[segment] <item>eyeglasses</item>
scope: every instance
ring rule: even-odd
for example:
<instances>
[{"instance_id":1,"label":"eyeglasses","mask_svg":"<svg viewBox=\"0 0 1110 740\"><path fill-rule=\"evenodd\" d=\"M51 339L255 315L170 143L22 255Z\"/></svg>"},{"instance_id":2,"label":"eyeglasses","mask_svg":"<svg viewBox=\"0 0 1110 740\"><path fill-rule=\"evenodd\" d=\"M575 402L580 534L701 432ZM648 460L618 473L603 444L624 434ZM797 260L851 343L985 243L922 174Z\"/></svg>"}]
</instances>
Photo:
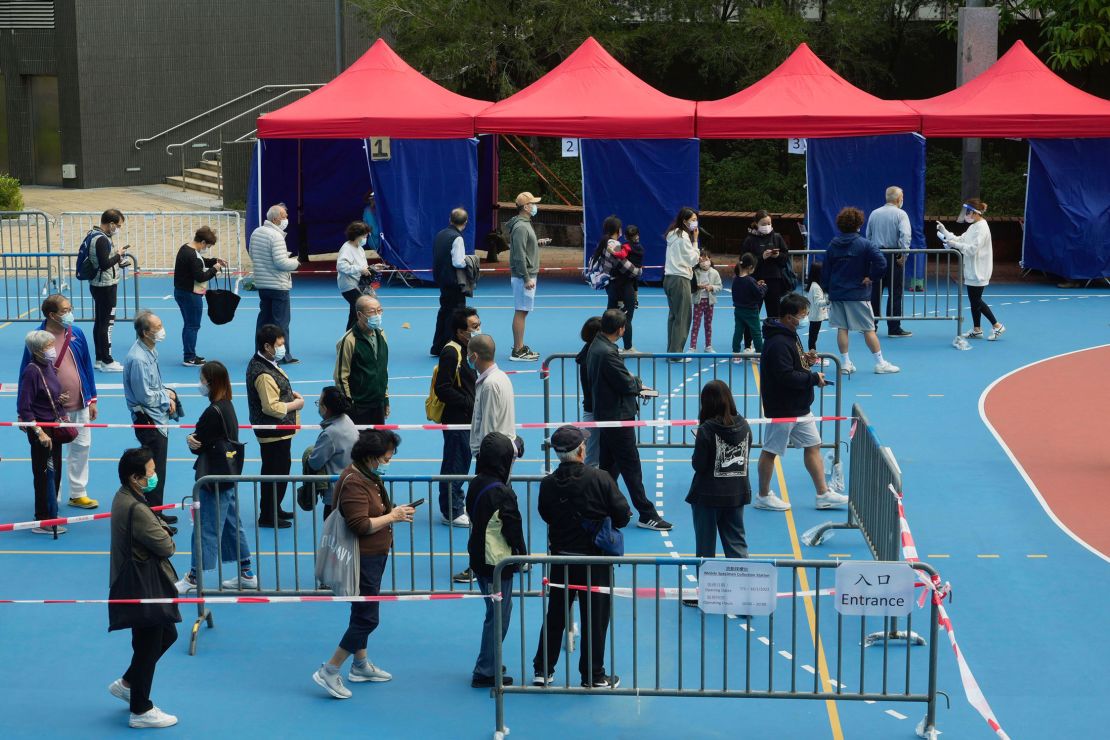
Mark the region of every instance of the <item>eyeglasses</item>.
<instances>
[{"instance_id":1,"label":"eyeglasses","mask_svg":"<svg viewBox=\"0 0 1110 740\"><path fill-rule=\"evenodd\" d=\"M380 308L374 309L370 309L365 312L365 314L370 316L383 314L383 309L379 307Z\"/></svg>"}]
</instances>

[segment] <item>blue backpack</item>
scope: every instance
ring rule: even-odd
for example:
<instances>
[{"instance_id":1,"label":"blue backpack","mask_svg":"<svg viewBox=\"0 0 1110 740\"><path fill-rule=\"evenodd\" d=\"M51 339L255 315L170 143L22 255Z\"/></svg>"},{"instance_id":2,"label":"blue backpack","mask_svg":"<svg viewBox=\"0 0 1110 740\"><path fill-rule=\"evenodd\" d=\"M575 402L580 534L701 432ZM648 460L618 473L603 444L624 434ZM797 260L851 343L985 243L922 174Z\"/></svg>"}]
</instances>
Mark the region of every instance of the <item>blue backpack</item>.
<instances>
[{"instance_id":1,"label":"blue backpack","mask_svg":"<svg viewBox=\"0 0 1110 740\"><path fill-rule=\"evenodd\" d=\"M92 245L97 237L101 235L101 232L94 230L90 230L80 245L77 256L75 266L75 276L77 280L86 281L95 278L100 271L97 267L95 255L90 258L90 252L93 248Z\"/></svg>"}]
</instances>

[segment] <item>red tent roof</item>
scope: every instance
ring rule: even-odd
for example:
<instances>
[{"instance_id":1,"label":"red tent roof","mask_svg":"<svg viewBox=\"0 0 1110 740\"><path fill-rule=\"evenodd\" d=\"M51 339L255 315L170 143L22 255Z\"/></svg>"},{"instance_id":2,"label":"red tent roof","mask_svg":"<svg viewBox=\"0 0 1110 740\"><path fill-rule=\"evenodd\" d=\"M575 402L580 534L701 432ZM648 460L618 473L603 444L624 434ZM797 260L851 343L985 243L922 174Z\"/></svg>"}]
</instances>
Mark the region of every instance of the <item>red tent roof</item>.
<instances>
[{"instance_id":1,"label":"red tent roof","mask_svg":"<svg viewBox=\"0 0 1110 740\"><path fill-rule=\"evenodd\" d=\"M343 139L383 136L418 139L453 139L474 137L474 115L488 107L489 103L455 94L425 77L402 60L383 39L378 39L364 55L327 85L278 110L258 117L258 138L298 138Z\"/></svg>"},{"instance_id":2,"label":"red tent roof","mask_svg":"<svg viewBox=\"0 0 1110 740\"><path fill-rule=\"evenodd\" d=\"M814 54L807 44L802 43L782 64L756 83L724 99L697 103L698 136L704 138L763 138L830 137L885 134L917 131L921 118L903 102L882 100L855 87L837 74Z\"/></svg>"},{"instance_id":3,"label":"red tent roof","mask_svg":"<svg viewBox=\"0 0 1110 740\"><path fill-rule=\"evenodd\" d=\"M954 90L934 98L905 101L922 115L922 131L927 136L950 137L1027 137L1050 138L1073 137L1110 137L1110 101L1088 94L1069 84L1050 70L1019 40L986 71Z\"/></svg>"},{"instance_id":4,"label":"red tent roof","mask_svg":"<svg viewBox=\"0 0 1110 740\"><path fill-rule=\"evenodd\" d=\"M570 136L588 138L685 138L694 137L695 103L665 95L638 78L616 61L594 38L590 37L554 69L526 88L486 109L477 117L476 128L479 133L505 133L542 136Z\"/></svg>"}]
</instances>

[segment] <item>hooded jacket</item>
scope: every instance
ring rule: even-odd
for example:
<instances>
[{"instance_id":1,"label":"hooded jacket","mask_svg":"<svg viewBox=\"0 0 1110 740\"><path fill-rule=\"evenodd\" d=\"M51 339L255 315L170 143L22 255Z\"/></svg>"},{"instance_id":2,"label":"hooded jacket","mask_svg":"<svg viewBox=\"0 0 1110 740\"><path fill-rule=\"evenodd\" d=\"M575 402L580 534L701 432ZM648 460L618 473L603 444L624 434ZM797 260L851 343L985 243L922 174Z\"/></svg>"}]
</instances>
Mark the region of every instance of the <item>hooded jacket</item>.
<instances>
[{"instance_id":1,"label":"hooded jacket","mask_svg":"<svg viewBox=\"0 0 1110 740\"><path fill-rule=\"evenodd\" d=\"M508 483L512 464L516 454L514 442L502 433L492 432L481 441L476 466L476 475L469 483L465 505L471 524L468 546L471 570L485 578L493 578L494 567L486 563L485 537L487 527L494 513L499 511L502 524L502 533L514 555L527 555L528 551L523 532L522 520L515 492ZM504 569L503 574L508 575L517 571L516 567Z\"/></svg>"},{"instance_id":2,"label":"hooded jacket","mask_svg":"<svg viewBox=\"0 0 1110 740\"><path fill-rule=\"evenodd\" d=\"M630 520L630 510L627 502L614 481L607 472L579 462L562 462L557 469L541 481L537 510L548 526L548 540L551 554L603 555L582 525L583 520L598 521L610 516L614 528L623 528Z\"/></svg>"},{"instance_id":3,"label":"hooded jacket","mask_svg":"<svg viewBox=\"0 0 1110 740\"><path fill-rule=\"evenodd\" d=\"M532 223L531 217L522 214L512 217L506 224L510 234L510 276L532 281L537 278L539 267L539 250L538 241Z\"/></svg>"},{"instance_id":4,"label":"hooded jacket","mask_svg":"<svg viewBox=\"0 0 1110 740\"><path fill-rule=\"evenodd\" d=\"M820 284L827 294L830 301L870 301L873 287L862 282L865 277L869 277L876 284L882 277L888 262L877 246L856 232L839 235L833 239L826 253Z\"/></svg>"},{"instance_id":5,"label":"hooded jacket","mask_svg":"<svg viewBox=\"0 0 1110 740\"><path fill-rule=\"evenodd\" d=\"M765 415L772 418L805 416L809 414L814 400L814 387L818 381L818 375L804 368L801 359L801 348L797 334L777 319L766 319L763 324L764 347L761 358L761 396Z\"/></svg>"},{"instance_id":6,"label":"hooded jacket","mask_svg":"<svg viewBox=\"0 0 1110 740\"><path fill-rule=\"evenodd\" d=\"M698 427L691 463L694 470L694 475L686 502L702 506L723 508L747 505L751 503L751 491L749 473L749 457L752 435L749 425L743 417L737 416L732 425L725 425L719 418L707 420Z\"/></svg>"}]
</instances>

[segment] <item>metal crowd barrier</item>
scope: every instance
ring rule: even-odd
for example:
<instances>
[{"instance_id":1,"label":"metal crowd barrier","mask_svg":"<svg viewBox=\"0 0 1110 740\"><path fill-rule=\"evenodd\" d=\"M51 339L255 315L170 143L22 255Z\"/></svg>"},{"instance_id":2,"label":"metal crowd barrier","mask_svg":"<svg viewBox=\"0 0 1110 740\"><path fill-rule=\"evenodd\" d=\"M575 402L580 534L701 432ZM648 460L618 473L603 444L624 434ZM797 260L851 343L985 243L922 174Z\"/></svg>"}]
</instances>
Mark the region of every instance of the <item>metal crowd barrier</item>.
<instances>
[{"instance_id":1,"label":"metal crowd barrier","mask_svg":"<svg viewBox=\"0 0 1110 740\"><path fill-rule=\"evenodd\" d=\"M207 476L196 481L191 494L182 503L200 501L200 486L230 483L236 485L231 494L237 497L239 521L251 551L252 564L259 583L259 589L224 589L222 582L237 575L242 554L236 541L236 563L225 565L217 556L216 579L210 582L201 568L202 558L198 558L197 597L236 594L268 596L331 595L315 581L316 552L323 523L321 502L309 513L296 506L296 487L302 483L334 482L338 476L316 475L245 475L237 476ZM384 478L391 501L401 504L423 499L412 525L393 527L394 541L381 591L382 595L447 593L476 590L477 583L456 584L451 576L470 567L467 549L469 529L442 525L438 502L440 481L467 483L473 476L389 476ZM257 527L262 483L288 483L285 500L293 512L290 529L284 530ZM531 538L533 513L542 476L514 476L510 482L518 497L528 551L536 547L546 552L546 542L533 543ZM192 630L189 653L195 656L200 624L215 626L210 608L198 603L198 614ZM193 509L193 549L201 553L202 509ZM541 594L539 579L530 572L524 575L525 590L530 596ZM216 553L222 553L223 526L217 530ZM252 504L243 508L244 499Z\"/></svg>"},{"instance_id":2,"label":"metal crowd barrier","mask_svg":"<svg viewBox=\"0 0 1110 740\"><path fill-rule=\"evenodd\" d=\"M92 321L94 317L94 305L87 281L78 281L74 275L77 252L68 253L43 251L39 252L0 253L0 273L3 277L3 314L0 321L42 322L41 307L42 299L52 293L62 293L70 298L76 321ZM117 292L116 321L131 320L139 310L140 294L137 259L128 256L133 266L121 269Z\"/></svg>"},{"instance_id":3,"label":"metal crowd barrier","mask_svg":"<svg viewBox=\"0 0 1110 740\"><path fill-rule=\"evenodd\" d=\"M880 302L881 315L876 316L876 323L893 319L901 321L956 321L956 336L962 332L964 307L961 294L963 254L955 249L880 249L889 262L884 278L884 293ZM891 285L899 279L904 288L901 312L891 315L888 307L892 304ZM790 255L805 257L806 270L802 272L807 275L810 256L823 260L826 250L791 250ZM909 290L911 280L923 278L923 290ZM895 258L903 255L907 257L899 266Z\"/></svg>"},{"instance_id":4,"label":"metal crowd barrier","mask_svg":"<svg viewBox=\"0 0 1110 740\"><path fill-rule=\"evenodd\" d=\"M244 264L245 242L242 219L237 211L176 211L142 212L124 211L125 220L122 241L132 246L130 253L139 255L146 270L153 272L172 272L179 247L192 239L199 226L208 225L216 232L219 242L204 256L221 258L227 261L231 270L241 272ZM98 225L102 212L64 212L59 216L61 241L67 248L76 250L89 229Z\"/></svg>"},{"instance_id":5,"label":"metal crowd barrier","mask_svg":"<svg viewBox=\"0 0 1110 740\"><path fill-rule=\"evenodd\" d=\"M847 522L826 522L806 532L803 536L806 546L819 546L831 531L839 529L859 529L875 561L895 562L903 559L897 499L892 491L902 492L902 477L900 468L890 448L881 444L873 426L859 404L853 404L852 414L855 431L850 444L849 455L848 501ZM924 644L924 639L911 631L900 631L895 617L888 632L868 635L865 642L872 644L882 639L904 639L915 644Z\"/></svg>"},{"instance_id":6,"label":"metal crowd barrier","mask_svg":"<svg viewBox=\"0 0 1110 740\"><path fill-rule=\"evenodd\" d=\"M644 385L659 391L659 396L650 399L640 407L641 420L655 419L678 420L697 418L701 387L710 380L721 379L732 389L738 412L746 418L763 417L762 401L750 367L757 366L759 355L723 353L637 353L621 355L630 372L641 379ZM544 359L541 370L544 390L544 423L582 422L582 388L574 353L551 354ZM647 448L693 448L695 439L694 429L688 426L637 427L637 446ZM812 413L822 416L842 416L842 385L836 380L836 385L815 389L816 407ZM833 450L834 463L840 462L841 422L818 422L824 448ZM828 364L822 369L829 379L839 379L841 360L833 354L818 354ZM545 469L552 469L550 438L555 430L549 427L544 429ZM766 426L753 426L752 448L762 448ZM688 362L673 362L689 358Z\"/></svg>"},{"instance_id":7,"label":"metal crowd barrier","mask_svg":"<svg viewBox=\"0 0 1110 740\"><path fill-rule=\"evenodd\" d=\"M766 617L706 614L700 610L688 610L673 596L674 590L689 586L683 569L696 570L709 561L698 558L602 557L508 557L496 566L492 583L500 583L504 568L528 564L555 573L576 565L606 568L608 583L629 586L639 598L613 598L605 594L586 600L587 618L581 626L580 650L586 651L587 673L592 676L598 660L608 673L622 676L619 689L580 687L577 664L572 669L569 645L565 645L561 669L547 664L545 622L549 598L526 599L515 590L504 597L518 599L512 616L520 625L519 656L506 656L502 642L495 639L494 666L504 664L521 676L519 683L506 686L499 671L495 671L495 740L508 736L504 708L506 694L593 694L598 695L912 702L926 704L923 738L935 730L937 687L937 605L931 602L929 618L930 648L925 671L914 672L912 650L894 649L884 640L881 659L866 654L863 640L869 622L888 624L890 617L829 616L830 606L811 594L831 585L837 561L775 560L780 584L789 579L790 589L781 589L777 609ZM608 611L607 649L599 656L592 655L589 626L594 605ZM531 646L543 657L542 674L555 677L545 686L530 685L535 670ZM929 577L936 571L924 562L912 566ZM502 628L502 611L495 609L495 636ZM585 589L596 588L590 568L586 569ZM570 624L570 606L565 601L564 624ZM813 600L800 609L798 602L804 598ZM670 600L660 591L671 588Z\"/></svg>"}]
</instances>

